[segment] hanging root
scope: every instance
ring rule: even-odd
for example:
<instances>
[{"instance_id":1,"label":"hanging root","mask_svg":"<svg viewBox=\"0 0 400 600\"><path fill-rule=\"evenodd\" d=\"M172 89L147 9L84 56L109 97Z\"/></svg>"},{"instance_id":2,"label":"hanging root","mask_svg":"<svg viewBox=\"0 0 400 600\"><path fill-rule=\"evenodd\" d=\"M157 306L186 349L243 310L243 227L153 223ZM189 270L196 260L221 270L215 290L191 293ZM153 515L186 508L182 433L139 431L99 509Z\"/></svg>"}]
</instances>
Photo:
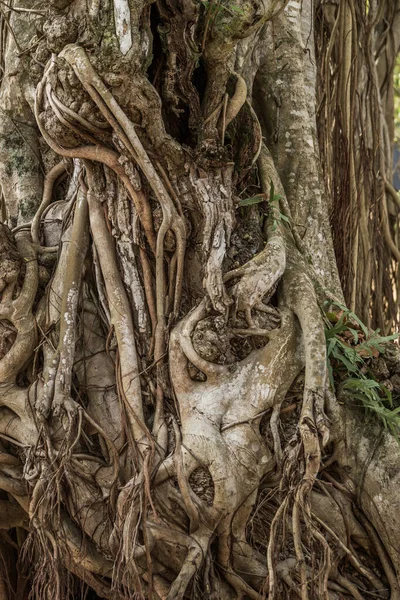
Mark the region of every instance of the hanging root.
<instances>
[{"instance_id":1,"label":"hanging root","mask_svg":"<svg viewBox=\"0 0 400 600\"><path fill-rule=\"evenodd\" d=\"M181 292L186 230L185 225L158 173L148 156L138 136L132 123L120 107L111 93L94 70L83 48L76 46L68 46L61 54L71 65L83 85L98 107L120 138L122 143L143 172L153 189L163 211L163 222L161 231L159 235L157 257L163 245L165 233L170 229L175 233L177 253L177 268L175 302L175 310L179 305ZM163 285L160 276L157 279L159 287ZM157 264L161 262L161 257L158 258ZM160 295L164 288L160 287Z\"/></svg>"},{"instance_id":2,"label":"hanging root","mask_svg":"<svg viewBox=\"0 0 400 600\"><path fill-rule=\"evenodd\" d=\"M86 162L89 189L87 193L89 209L90 224L99 259L100 265L105 283L106 291L109 303L111 323L114 327L118 345L120 362L120 391L126 407L126 412L133 441L138 445L139 452L143 455L148 447L149 436L144 418L139 374L139 370L134 331L129 302L119 272L113 239L108 230L104 218L104 213L96 191L92 167Z\"/></svg>"},{"instance_id":3,"label":"hanging root","mask_svg":"<svg viewBox=\"0 0 400 600\"><path fill-rule=\"evenodd\" d=\"M270 463L268 453L258 430L260 420L266 409L273 407L275 402L279 403L302 365L295 356L295 327L289 311L282 309L282 325L266 346L236 364L234 371L227 366L211 363L199 356L193 346L191 337L196 325L207 313L207 303L204 299L172 332L170 343L170 371L180 410L182 437L182 450L190 448L190 454L209 470L214 486L214 496L211 510L202 504L201 512L197 512L197 502L192 516L193 501L191 489L187 486L187 479L195 465L186 452L178 455L176 471L182 495L187 497L185 504L192 521L199 523L195 536L202 530L201 520L207 515L211 534L215 526L218 537L218 563L225 578L240 595L247 595L258 600L260 596L258 590L254 589L234 570L232 560L234 539L244 538L244 529L255 499L252 492L257 489L260 479ZM207 376L206 382L192 381L189 375L187 359ZM284 354L286 358L291 357L291 368L284 372L279 367ZM247 377L251 377L251 385L246 385ZM246 398L247 389L252 398ZM258 569L256 562L254 567L256 574Z\"/></svg>"},{"instance_id":4,"label":"hanging root","mask_svg":"<svg viewBox=\"0 0 400 600\"><path fill-rule=\"evenodd\" d=\"M172 187L168 180L166 186L148 156L130 120L117 103L111 93L94 70L83 48L70 46L63 51L62 56L69 62L82 84L114 131L121 144L142 171L150 183L162 209L163 219L155 242L149 204L142 199L144 194L132 189L132 183L125 173L122 178L130 193L136 207L150 245L155 253L156 261L156 311L151 312L154 335L154 359L157 365L157 377L156 410L153 430L158 439L159 447L165 449L167 437L163 405L163 366L162 361L165 354L166 321L165 314L165 302L166 290L164 270L164 243L167 232L171 230L175 234L176 247L174 260L175 270L175 291L173 299L173 314L177 316L182 290L186 229L181 213L176 207L167 189ZM113 152L98 144L91 134L84 137L94 145L85 148L66 150L59 147L49 136L42 125L41 130L45 138L51 146L64 155L82 156L83 158L100 160L109 166L121 176L121 168ZM47 77L53 68L52 62L38 90L36 108L38 122L40 122L39 108L45 93L58 119L67 127L79 134L75 126L61 115L60 107L55 100ZM135 402L133 422L131 413L128 417L134 429L143 428L143 419L142 410L139 406L141 400ZM146 296L152 296L148 272L145 268ZM120 357L122 368L126 369L126 357ZM140 383L137 377L136 394L140 392ZM161 169L162 177L166 177L165 172ZM133 409L132 403L128 400L128 405ZM140 425L133 423L137 418ZM126 395L124 386L122 395ZM124 374L120 379L124 382Z\"/></svg>"},{"instance_id":5,"label":"hanging root","mask_svg":"<svg viewBox=\"0 0 400 600\"><path fill-rule=\"evenodd\" d=\"M80 190L77 197L68 256L67 268L64 279L64 285L61 306L59 337L59 345L57 353L58 366L54 386L54 400L52 404L53 413L57 416L60 410L65 410L69 413L73 414L73 407L70 401L72 381L72 374L75 352L75 334L77 326L77 318L78 302L83 275L85 259L88 247L88 211L86 195Z\"/></svg>"},{"instance_id":6,"label":"hanging root","mask_svg":"<svg viewBox=\"0 0 400 600\"><path fill-rule=\"evenodd\" d=\"M14 382L17 376L32 355L36 339L35 321L32 313L32 309L36 294L38 283L38 269L36 253L25 231L17 234L16 248L20 258L12 261L16 268L7 267L7 260L10 256L10 247L5 251L5 255L2 259L3 263L1 268L7 270L4 274L0 272L0 281L3 281L2 298L0 304L0 319L6 319L14 326L17 333L16 338L11 348L0 360L0 379L2 383ZM12 299L12 294L19 274L18 263L22 259L25 264L25 274L22 288L17 298Z\"/></svg>"},{"instance_id":7,"label":"hanging root","mask_svg":"<svg viewBox=\"0 0 400 600\"><path fill-rule=\"evenodd\" d=\"M286 495L275 515L271 527L268 549L269 589L270 599L276 598L279 573L276 568L276 558L279 554L280 540L280 529L285 528L290 513L291 531L300 579L300 592L302 600L311 599L308 559L304 552L304 535L321 549L320 575L318 585L318 597L328 598L328 579L331 562L329 545L314 523L310 508L310 495L321 466L321 448L325 447L329 439L329 431L324 408L327 373L326 368L326 345L324 331L313 285L305 270L299 270L299 261L296 261L296 270L292 266L292 248L290 248L287 268L283 276L282 302L293 310L299 320L303 335L303 345L305 357L305 381L302 406L298 427L298 438L285 454L283 465L283 478L281 486ZM276 423L279 414L275 412L275 419L271 422L274 444L280 454Z\"/></svg>"},{"instance_id":8,"label":"hanging root","mask_svg":"<svg viewBox=\"0 0 400 600\"><path fill-rule=\"evenodd\" d=\"M247 95L247 86L245 81L241 75L237 73L233 73L236 77L236 84L234 94L229 100L228 94L225 94L223 105L221 128L221 133L222 143L224 143L225 131L228 126L235 118L246 101ZM210 115L209 120L214 116ZM215 109L219 111L219 108Z\"/></svg>"},{"instance_id":9,"label":"hanging root","mask_svg":"<svg viewBox=\"0 0 400 600\"><path fill-rule=\"evenodd\" d=\"M54 187L57 181L67 170L67 164L62 160L49 171L45 178L41 203L32 221L31 228L31 234L32 242L39 247L40 245L40 240L39 235L41 219L46 209L51 204L53 197Z\"/></svg>"},{"instance_id":10,"label":"hanging root","mask_svg":"<svg viewBox=\"0 0 400 600\"><path fill-rule=\"evenodd\" d=\"M327 597L327 584L330 567L330 550L324 538L312 522L309 504L309 497L320 468L321 460L321 448L328 444L329 434L324 408L327 373L326 368L326 344L323 326L313 285L298 251L294 249L287 230L276 224L279 217L276 213L277 207L271 206L267 226L268 242L266 252L271 241L279 240L282 250L276 254L276 279L282 275L282 304L291 309L298 318L302 330L305 359L305 381L302 407L298 427L298 439L296 445L287 452L283 464L284 479L282 487L287 486L287 495L276 513L271 526L270 540L268 548L269 584L270 598L276 597L278 572L275 567L276 558L279 553L279 528L284 526L290 511L292 536L301 583L300 593L303 600L307 600L309 596L309 584L308 569L302 541L305 532L323 550L319 586L321 597ZM268 194L271 180L285 201L283 188L270 155L264 146L259 159L259 170L263 191ZM277 423L279 418L279 403L277 403L271 418L271 428L278 466L282 459ZM293 252L296 256L296 261L293 260ZM262 296L256 302L261 302Z\"/></svg>"}]
</instances>

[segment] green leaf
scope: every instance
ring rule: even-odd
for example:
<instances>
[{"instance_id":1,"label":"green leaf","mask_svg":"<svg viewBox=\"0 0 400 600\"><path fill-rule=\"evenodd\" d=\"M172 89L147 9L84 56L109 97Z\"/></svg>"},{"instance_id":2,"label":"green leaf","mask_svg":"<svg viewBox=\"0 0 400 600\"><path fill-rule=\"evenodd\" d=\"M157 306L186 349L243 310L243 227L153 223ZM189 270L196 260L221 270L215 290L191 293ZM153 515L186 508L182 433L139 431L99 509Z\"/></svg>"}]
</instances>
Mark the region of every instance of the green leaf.
<instances>
[{"instance_id":1,"label":"green leaf","mask_svg":"<svg viewBox=\"0 0 400 600\"><path fill-rule=\"evenodd\" d=\"M330 339L327 350L327 353L328 357L330 356L333 350L333 349L337 342L337 340L334 336L332 339Z\"/></svg>"},{"instance_id":2,"label":"green leaf","mask_svg":"<svg viewBox=\"0 0 400 600\"><path fill-rule=\"evenodd\" d=\"M392 396L389 390L378 382L372 379L365 378L359 370L354 377L350 377L343 382L340 389L348 394L350 398L357 400L370 413L374 414L381 422L385 429L390 431L400 444L400 406L396 408L392 408ZM385 402L389 402L390 408L384 405Z\"/></svg>"},{"instance_id":3,"label":"green leaf","mask_svg":"<svg viewBox=\"0 0 400 600\"><path fill-rule=\"evenodd\" d=\"M336 323L337 319L337 317L336 313L330 312L326 312L325 315L329 322L332 323Z\"/></svg>"},{"instance_id":4,"label":"green leaf","mask_svg":"<svg viewBox=\"0 0 400 600\"><path fill-rule=\"evenodd\" d=\"M232 5L228 8L233 12L234 12L238 14L243 14L243 8L240 6L234 5Z\"/></svg>"},{"instance_id":5,"label":"green leaf","mask_svg":"<svg viewBox=\"0 0 400 600\"><path fill-rule=\"evenodd\" d=\"M355 365L346 357L342 355L338 354L334 357L338 360L343 363L343 364L347 369L349 371L353 373L357 371L357 369Z\"/></svg>"},{"instance_id":6,"label":"green leaf","mask_svg":"<svg viewBox=\"0 0 400 600\"><path fill-rule=\"evenodd\" d=\"M337 307L342 310L345 315L348 319L353 321L359 325L366 337L368 337L368 330L367 328L361 320L351 311L344 305L339 302L334 301L336 302L332 302L332 305Z\"/></svg>"},{"instance_id":7,"label":"green leaf","mask_svg":"<svg viewBox=\"0 0 400 600\"><path fill-rule=\"evenodd\" d=\"M352 333L355 345L356 344L358 344L359 337L357 331L354 329L349 327L348 330Z\"/></svg>"},{"instance_id":8,"label":"green leaf","mask_svg":"<svg viewBox=\"0 0 400 600\"><path fill-rule=\"evenodd\" d=\"M272 203L274 198L274 184L272 180L271 179L270 192L269 199L270 203Z\"/></svg>"},{"instance_id":9,"label":"green leaf","mask_svg":"<svg viewBox=\"0 0 400 600\"><path fill-rule=\"evenodd\" d=\"M389 336L377 336L375 331L366 341L358 345L358 350L364 350L368 351L371 356L373 354L372 350L374 349L380 353L384 353L384 344L388 342L392 341L398 338L398 334L394 334Z\"/></svg>"},{"instance_id":10,"label":"green leaf","mask_svg":"<svg viewBox=\"0 0 400 600\"><path fill-rule=\"evenodd\" d=\"M385 399L388 403L390 407L393 407L393 399L391 391L383 385L381 385L381 389L385 395L386 397ZM395 409L400 411L400 407L397 409Z\"/></svg>"},{"instance_id":11,"label":"green leaf","mask_svg":"<svg viewBox=\"0 0 400 600\"><path fill-rule=\"evenodd\" d=\"M374 389L379 389L380 385L377 381L369 379L348 378L342 385L342 389L359 389L364 391Z\"/></svg>"},{"instance_id":12,"label":"green leaf","mask_svg":"<svg viewBox=\"0 0 400 600\"><path fill-rule=\"evenodd\" d=\"M261 203L265 201L265 196L264 194L260 194L255 196L248 198L241 199L239 202L239 206L246 206L253 205Z\"/></svg>"}]
</instances>

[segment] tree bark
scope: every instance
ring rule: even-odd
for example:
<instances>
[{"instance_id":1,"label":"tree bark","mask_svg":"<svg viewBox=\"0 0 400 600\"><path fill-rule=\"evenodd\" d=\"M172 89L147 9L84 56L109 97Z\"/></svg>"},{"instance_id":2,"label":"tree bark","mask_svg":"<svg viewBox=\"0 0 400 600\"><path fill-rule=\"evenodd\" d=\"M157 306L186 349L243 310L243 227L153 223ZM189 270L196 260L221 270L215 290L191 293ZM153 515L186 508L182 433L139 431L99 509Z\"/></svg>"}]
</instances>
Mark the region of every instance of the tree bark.
<instances>
[{"instance_id":1,"label":"tree bark","mask_svg":"<svg viewBox=\"0 0 400 600\"><path fill-rule=\"evenodd\" d=\"M0 468L1 598L24 597L27 577L31 580L33 598L73 598L83 586L98 598L209 599L247 598L358 599L369 593L381 598L400 599L398 539L399 420L393 405L400 366L396 351L354 315L359 312L369 327L379 324L388 332L397 318L398 198L390 186L388 163L391 151L389 60L398 50L398 39L385 31L386 55L377 38L383 27L396 27L398 11L390 5L271 0L259 1L141 0L53 0L46 6L24 0L17 6L1 7L0 168L4 221L0 226ZM363 404L374 398L371 421L346 392L356 377L368 387ZM370 256L372 240L383 240L386 250ZM332 353L334 343L345 349L347 364ZM357 56L359 39L367 43L362 59ZM364 158L370 170L357 180ZM337 153L342 142L347 163ZM339 240L337 222L346 226ZM373 198L365 197L372 180ZM381 274L378 260L387 259Z\"/></svg>"}]
</instances>

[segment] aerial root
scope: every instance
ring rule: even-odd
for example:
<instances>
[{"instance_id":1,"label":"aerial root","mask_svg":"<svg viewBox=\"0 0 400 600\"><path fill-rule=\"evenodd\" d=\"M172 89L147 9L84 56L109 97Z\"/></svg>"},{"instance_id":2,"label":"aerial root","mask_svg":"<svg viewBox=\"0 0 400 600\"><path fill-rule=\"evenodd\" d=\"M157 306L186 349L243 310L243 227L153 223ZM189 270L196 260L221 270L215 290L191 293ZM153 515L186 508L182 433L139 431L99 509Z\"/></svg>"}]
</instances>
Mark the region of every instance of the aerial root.
<instances>
[{"instance_id":1,"label":"aerial root","mask_svg":"<svg viewBox=\"0 0 400 600\"><path fill-rule=\"evenodd\" d=\"M183 600L187 588L191 580L199 569L206 555L208 549L211 533L207 528L203 526L195 534L190 536L190 542L188 546L187 554L180 572L171 586L166 600Z\"/></svg>"},{"instance_id":2,"label":"aerial root","mask_svg":"<svg viewBox=\"0 0 400 600\"><path fill-rule=\"evenodd\" d=\"M0 304L0 319L8 319L17 331L16 337L10 349L0 360L0 379L1 383L14 382L18 374L32 354L36 343L36 333L35 320L32 313L32 308L35 298L38 285L38 268L36 252L26 232L17 233L16 241L17 251L21 258L25 261L26 269L22 288L17 298L13 301L6 293L10 287L12 292L16 278L5 287Z\"/></svg>"},{"instance_id":3,"label":"aerial root","mask_svg":"<svg viewBox=\"0 0 400 600\"><path fill-rule=\"evenodd\" d=\"M136 132L133 124L118 104L113 96L93 68L83 48L76 46L70 46L63 51L62 55L71 65L77 76L104 116L113 128L133 159L140 167L153 189L162 209L163 215L163 221L159 233L156 254L158 265L163 258L163 243L166 232L171 229L175 233L177 257L177 272L175 288L175 300L174 309L176 313L180 302L181 290L183 278L183 262L186 243L186 229L184 221L176 207L161 178L145 150ZM156 282L159 287L156 295L161 294L164 303L163 280L159 275Z\"/></svg>"},{"instance_id":4,"label":"aerial root","mask_svg":"<svg viewBox=\"0 0 400 600\"><path fill-rule=\"evenodd\" d=\"M286 456L283 465L283 479L281 485L289 486L285 497L275 514L271 524L270 537L267 553L267 558L269 573L269 591L271 600L276 598L277 588L277 579L283 574L282 578L291 588L291 578L286 571L279 572L276 567L276 558L279 554L279 530L284 531L290 514L291 532L296 558L296 568L300 576L300 593L302 600L309 600L309 586L310 582L309 569L304 551L304 535L316 542L322 549L318 586L320 597L328 600L328 580L331 563L331 552L328 544L324 537L314 524L314 517L311 513L309 496L320 468L320 445L316 427L312 419L308 415L308 410L312 405L313 394L309 392L307 396L307 401L303 401L303 409L299 424L299 431L300 441L286 451ZM299 479L299 467L300 463L304 465Z\"/></svg>"},{"instance_id":5,"label":"aerial root","mask_svg":"<svg viewBox=\"0 0 400 600\"><path fill-rule=\"evenodd\" d=\"M389 584L391 591L394 600L398 600L400 597L400 584L390 558L385 548L382 543L380 538L373 526L360 510L355 507L354 512L357 519L365 529L375 548L377 555L378 555Z\"/></svg>"},{"instance_id":6,"label":"aerial root","mask_svg":"<svg viewBox=\"0 0 400 600\"><path fill-rule=\"evenodd\" d=\"M179 346L188 360L198 369L203 372L209 377L213 375L220 374L227 372L227 367L224 365L219 365L203 359L196 351L193 345L191 337L194 330L198 322L202 320L208 313L208 301L204 298L187 316L184 323L181 322L176 329L176 335L179 340Z\"/></svg>"},{"instance_id":7,"label":"aerial root","mask_svg":"<svg viewBox=\"0 0 400 600\"><path fill-rule=\"evenodd\" d=\"M374 588L378 590L382 587L382 583L376 575L369 569L363 565L357 556L354 550L350 550L340 539L337 535L324 521L313 514L313 518L319 523L324 530L326 530L335 542L344 552L348 558L349 561L356 570L367 579Z\"/></svg>"},{"instance_id":8,"label":"aerial root","mask_svg":"<svg viewBox=\"0 0 400 600\"><path fill-rule=\"evenodd\" d=\"M53 200L53 194L54 186L57 181L66 171L68 167L65 161L62 160L52 168L47 174L45 178L41 203L35 214L31 224L31 234L32 242L38 246L40 246L39 234L41 218L44 212Z\"/></svg>"},{"instance_id":9,"label":"aerial root","mask_svg":"<svg viewBox=\"0 0 400 600\"><path fill-rule=\"evenodd\" d=\"M250 569L252 578L250 583L241 576L233 562L235 554L232 543L241 534L237 529L244 528L248 517L248 512L243 518L243 523L234 522L238 510L242 507L244 490L238 480L237 488L228 491L235 498L231 504L226 502L226 491L224 481L224 470L229 466L226 458L223 467L219 455L224 456L224 452L229 453L230 437L234 440L238 434L256 442L257 436L252 427L249 434L246 426L253 417L255 422L260 418L262 411L273 408L274 401L281 405L281 396L277 397L275 389L273 395L257 404L252 415L249 409L241 410L245 398L238 399L233 387L228 365L219 365L208 361L199 356L193 347L192 334L195 327L207 314L207 303L204 299L173 329L170 342L171 376L181 411L181 419L187 419L186 424L189 432L190 447L193 454L210 466L210 471L215 487L213 505L213 511L217 513L214 526L218 539L218 566L224 579L233 587L239 598L247 596L259 600L261 596L259 591L253 587L253 583L263 585L257 578L261 576L256 567ZM301 359L298 365L295 359L296 346L295 341L295 324L290 311L282 310L282 326L278 333L271 335L271 342L259 350L260 355L258 359L263 367L257 376L253 371L252 384L260 377L260 383L269 385L268 381L274 381L285 398L287 389L301 366ZM200 426L200 418L205 420L205 427L209 427L206 415L209 408L201 405L201 399L207 397L207 388L214 388L216 379L225 402L232 412L227 424L220 426L216 423L215 437L218 441L218 434L225 436L216 452L218 459L211 450L213 446L211 430L206 442L195 433ZM293 351L294 367L293 373L283 375L279 380L273 379L275 372L273 366L279 364L279 352L284 352L286 357ZM194 413L206 416L195 417L197 426L189 426L191 412L185 402L191 388L200 395ZM207 382L198 383L185 376L188 360L207 376ZM234 373L243 386L242 373L252 372L247 370L249 358L237 363ZM238 460L237 469L247 469L256 479L262 476L263 468L253 473L243 460ZM249 512L253 504L252 500L249 505ZM228 386L224 395L224 384ZM267 460L262 463L267 468ZM189 499L191 490L187 490ZM186 505L187 513L191 513ZM185 487L180 483L181 490ZM204 515L202 510L200 518Z\"/></svg>"},{"instance_id":10,"label":"aerial root","mask_svg":"<svg viewBox=\"0 0 400 600\"><path fill-rule=\"evenodd\" d=\"M110 168L123 182L134 204L150 247L155 255L156 249L156 239L153 226L152 212L149 204L142 190L136 189L127 173L123 162L118 154L100 142L90 145L73 148L67 148L59 145L47 132L41 118L40 111L43 100L43 92L46 80L46 76L43 81L37 86L37 96L35 106L35 114L38 126L43 137L49 146L60 156L100 162Z\"/></svg>"},{"instance_id":11,"label":"aerial root","mask_svg":"<svg viewBox=\"0 0 400 600\"><path fill-rule=\"evenodd\" d=\"M257 551L245 540L235 540L234 534L231 551L232 562L232 566L235 572L239 575L256 590L260 590L267 581L268 577L268 570L265 564L265 556Z\"/></svg>"},{"instance_id":12,"label":"aerial root","mask_svg":"<svg viewBox=\"0 0 400 600\"><path fill-rule=\"evenodd\" d=\"M273 600L277 598L278 579L282 579L293 590L293 580L290 575L290 571L296 571L300 576L300 589L298 588L298 595L304 600L309 600L309 585L312 579L315 579L315 565L310 569L307 563L303 548L308 547L311 539L322 548L322 558L319 565L318 582L318 597L328 600L328 580L331 569L331 549L326 539L313 523L314 515L311 515L307 497L305 494L304 485L301 481L295 489L291 490L283 500L275 514L271 525L267 557L269 576L269 598ZM276 562L280 552L279 535L280 529L284 538L287 520L291 525L290 529L293 541L296 558L288 559L282 563ZM308 540L305 546L304 535Z\"/></svg>"},{"instance_id":13,"label":"aerial root","mask_svg":"<svg viewBox=\"0 0 400 600\"><path fill-rule=\"evenodd\" d=\"M176 475L179 487L190 522L190 533L193 534L199 529L199 511L192 498L191 493L191 489L187 478L184 472L184 468L181 447L181 432L175 420L173 420L173 425L175 436L175 449L174 460L176 472Z\"/></svg>"},{"instance_id":14,"label":"aerial root","mask_svg":"<svg viewBox=\"0 0 400 600\"><path fill-rule=\"evenodd\" d=\"M133 324L128 298L119 272L113 239L108 230L105 221L100 200L97 196L93 168L90 163L85 163L87 173L89 188L87 195L89 210L89 217L93 238L98 253L100 266L104 280L109 303L111 320L117 339L119 353L118 388L127 410L127 417L132 438L139 445L139 450L142 455L151 442L151 437L145 424L141 392L138 361Z\"/></svg>"},{"instance_id":15,"label":"aerial root","mask_svg":"<svg viewBox=\"0 0 400 600\"><path fill-rule=\"evenodd\" d=\"M232 570L227 570L223 569L224 576L227 581L232 587L235 590L237 598L243 598L247 596L253 600L261 600L262 597L260 593L255 590L248 584L236 573Z\"/></svg>"},{"instance_id":16,"label":"aerial root","mask_svg":"<svg viewBox=\"0 0 400 600\"><path fill-rule=\"evenodd\" d=\"M124 169L118 156L92 137L92 133L101 137L102 132L89 127L91 133L83 136L94 145L86 147L66 150L59 147L44 130L40 122L39 108L45 92L56 116L65 126L79 133L71 119L74 115L66 114L65 108L57 99L51 89L48 77L53 65L52 62L38 88L36 111L40 128L45 138L51 146L63 155L79 156L92 160L99 160L111 167L124 182L136 206L139 217L150 245L156 257L156 295L154 307L149 265L146 260L143 265L146 298L149 302L152 328L151 351L154 347L154 360L157 364L156 412L153 431L156 436L160 450L165 449L167 430L164 417L163 403L162 362L165 352L165 336L166 332L165 313L165 300L166 290L164 268L164 242L166 234L170 229L175 234L176 246L173 264L175 268L175 292L173 296L173 314L177 317L182 291L184 260L186 244L186 229L178 197L173 194L178 206L178 210L168 191L173 189L165 173L161 167L161 177L144 149L132 123L93 68L83 48L76 46L71 46L64 50L62 55L71 65L86 91L91 97L131 157L139 166L150 183L162 209L163 219L155 241L150 205L141 192L135 189ZM143 422L141 410L135 410L140 422ZM127 363L121 355L121 363L123 367ZM127 396L123 387L122 394Z\"/></svg>"},{"instance_id":17,"label":"aerial root","mask_svg":"<svg viewBox=\"0 0 400 600\"><path fill-rule=\"evenodd\" d=\"M338 573L336 576L336 580L339 585L345 590L350 593L354 600L364 600L356 585L350 582L348 578Z\"/></svg>"},{"instance_id":18,"label":"aerial root","mask_svg":"<svg viewBox=\"0 0 400 600\"><path fill-rule=\"evenodd\" d=\"M235 306L237 311L241 311L245 313L249 326L254 327L251 316L251 310L254 308L278 317L277 311L262 302L262 301L274 287L276 283L284 273L286 262L286 253L283 241L279 234L276 234L271 236L262 252L258 254L246 264L225 274L223 280L226 284L233 279L240 279L233 287L231 293L235 300Z\"/></svg>"},{"instance_id":19,"label":"aerial root","mask_svg":"<svg viewBox=\"0 0 400 600\"><path fill-rule=\"evenodd\" d=\"M227 106L225 120L225 129L237 115L244 104L246 100L247 96L247 86L245 81L241 75L235 72L233 73L236 78L236 84L234 94L230 99Z\"/></svg>"},{"instance_id":20,"label":"aerial root","mask_svg":"<svg viewBox=\"0 0 400 600\"><path fill-rule=\"evenodd\" d=\"M100 435L104 440L107 446L109 453L109 461L106 467L112 467L112 475L110 481L102 485L111 490L114 486L118 479L119 475L119 457L117 449L114 443L106 433L102 427L93 419L90 416L85 410L80 407L83 415L87 421Z\"/></svg>"},{"instance_id":21,"label":"aerial root","mask_svg":"<svg viewBox=\"0 0 400 600\"><path fill-rule=\"evenodd\" d=\"M294 581L291 576L291 572L296 571L297 561L295 558L290 557L282 561L277 564L276 571L280 578L285 582L289 589L293 591L300 598L300 593L298 589L298 585Z\"/></svg>"},{"instance_id":22,"label":"aerial root","mask_svg":"<svg viewBox=\"0 0 400 600\"><path fill-rule=\"evenodd\" d=\"M282 399L274 404L270 421L270 427L273 440L274 450L274 454L276 462L276 466L278 473L281 472L282 464L282 449L280 437L278 428L280 421L280 413L283 401Z\"/></svg>"},{"instance_id":23,"label":"aerial root","mask_svg":"<svg viewBox=\"0 0 400 600\"><path fill-rule=\"evenodd\" d=\"M89 244L88 227L88 208L86 195L81 190L77 196L76 204L71 233L71 239L68 251L68 259L64 278L62 295L60 316L59 343L57 351L57 362L52 403L52 409L55 416L59 415L61 411L66 411L70 418L75 413L75 404L71 398L72 375L75 353L76 323L81 283L84 271L84 262Z\"/></svg>"}]
</instances>

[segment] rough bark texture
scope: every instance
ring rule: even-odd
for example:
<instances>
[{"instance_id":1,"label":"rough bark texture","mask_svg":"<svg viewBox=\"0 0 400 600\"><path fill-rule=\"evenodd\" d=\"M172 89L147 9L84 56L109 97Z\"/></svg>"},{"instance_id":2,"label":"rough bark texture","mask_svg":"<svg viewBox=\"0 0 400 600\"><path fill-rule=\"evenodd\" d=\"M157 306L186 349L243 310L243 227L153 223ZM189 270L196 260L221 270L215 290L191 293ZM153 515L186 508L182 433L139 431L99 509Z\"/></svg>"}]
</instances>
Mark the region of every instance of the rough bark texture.
<instances>
[{"instance_id":1,"label":"rough bark texture","mask_svg":"<svg viewBox=\"0 0 400 600\"><path fill-rule=\"evenodd\" d=\"M154 0L91 0L51 0L50 5L22 0L17 7L1 7L0 170L4 222L0 224L0 561L0 599L25 598L31 585L33 598L65 600L89 588L93 597L166 599L330 599L376 597L400 600L399 500L398 496L400 452L394 436L334 392L329 376L324 316L339 322L345 300L335 257L336 249L346 300L371 325L378 321L377 301L384 301L380 319L386 329L396 320L397 298L392 285L397 272L398 199L389 182L390 133L390 56L398 51L396 7L370 3L266 0ZM378 254L370 258L369 245L378 227L396 262L384 267L391 283L379 287ZM373 137L368 171L358 188L355 178L370 146L358 144L360 127ZM388 350L391 358L382 379L395 391L400 372L395 351ZM371 85L355 108L351 95L367 81ZM335 163L339 145L345 139L348 164ZM376 49L383 26L387 39L385 59ZM357 58L357 38L369 41L364 58ZM344 223L350 241L342 244L336 223ZM365 330L350 320L347 324L357 328L353 352ZM362 219L353 232L354 210ZM372 179L373 199L364 196Z\"/></svg>"}]
</instances>

